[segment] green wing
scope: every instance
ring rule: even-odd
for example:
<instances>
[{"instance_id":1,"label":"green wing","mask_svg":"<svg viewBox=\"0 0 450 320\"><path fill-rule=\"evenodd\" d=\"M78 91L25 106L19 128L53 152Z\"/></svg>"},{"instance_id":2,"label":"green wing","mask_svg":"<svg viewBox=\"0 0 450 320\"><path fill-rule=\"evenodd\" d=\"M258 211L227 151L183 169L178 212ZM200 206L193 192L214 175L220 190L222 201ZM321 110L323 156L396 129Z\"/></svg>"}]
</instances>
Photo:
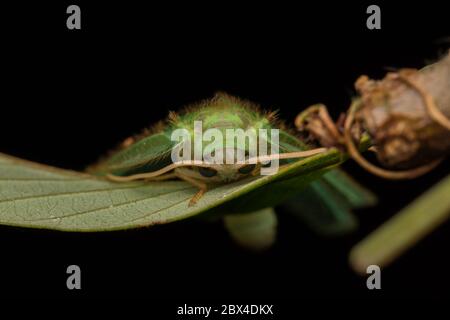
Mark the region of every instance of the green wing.
<instances>
[{"instance_id":1,"label":"green wing","mask_svg":"<svg viewBox=\"0 0 450 320\"><path fill-rule=\"evenodd\" d=\"M311 183L297 195L289 200L283 205L285 210L304 220L307 225L320 234L330 235L343 233L354 230L357 226L357 221L352 212L353 209L374 205L377 197L357 183L343 171L339 169L333 169L326 173L319 179ZM293 152L309 148L300 140L286 132L280 132L280 152Z\"/></svg>"},{"instance_id":2,"label":"green wing","mask_svg":"<svg viewBox=\"0 0 450 320\"><path fill-rule=\"evenodd\" d=\"M115 153L110 157L91 168L87 171L96 175L104 175L108 173L116 175L127 175L142 172L151 172L167 166L170 162L171 151L175 144L170 138L169 134L165 132L154 134L140 140L128 147Z\"/></svg>"}]
</instances>

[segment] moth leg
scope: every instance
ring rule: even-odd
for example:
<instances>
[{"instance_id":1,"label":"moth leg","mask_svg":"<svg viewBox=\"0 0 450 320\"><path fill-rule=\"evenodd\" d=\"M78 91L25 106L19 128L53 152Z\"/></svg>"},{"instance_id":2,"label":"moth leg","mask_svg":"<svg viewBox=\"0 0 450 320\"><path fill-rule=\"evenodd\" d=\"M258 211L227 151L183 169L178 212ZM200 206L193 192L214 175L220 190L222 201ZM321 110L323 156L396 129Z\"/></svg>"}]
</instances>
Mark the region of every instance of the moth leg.
<instances>
[{"instance_id":1,"label":"moth leg","mask_svg":"<svg viewBox=\"0 0 450 320\"><path fill-rule=\"evenodd\" d=\"M255 167L250 174L252 176L258 176L256 175L260 174L260 170L262 166L261 163L257 163Z\"/></svg>"},{"instance_id":2,"label":"moth leg","mask_svg":"<svg viewBox=\"0 0 450 320\"><path fill-rule=\"evenodd\" d=\"M191 199L189 203L189 207L195 205L202 196L206 193L207 189L207 185L203 182L183 174L176 171L175 176L182 180L187 182L196 187L200 189L199 190Z\"/></svg>"},{"instance_id":3,"label":"moth leg","mask_svg":"<svg viewBox=\"0 0 450 320\"><path fill-rule=\"evenodd\" d=\"M145 181L162 181L177 178L179 177L173 173L166 173L168 174L163 174L158 176L150 177L145 177L145 174L140 174L133 176L117 176L110 174L108 174L105 176L108 180L116 182L126 182L135 181L143 179Z\"/></svg>"}]
</instances>

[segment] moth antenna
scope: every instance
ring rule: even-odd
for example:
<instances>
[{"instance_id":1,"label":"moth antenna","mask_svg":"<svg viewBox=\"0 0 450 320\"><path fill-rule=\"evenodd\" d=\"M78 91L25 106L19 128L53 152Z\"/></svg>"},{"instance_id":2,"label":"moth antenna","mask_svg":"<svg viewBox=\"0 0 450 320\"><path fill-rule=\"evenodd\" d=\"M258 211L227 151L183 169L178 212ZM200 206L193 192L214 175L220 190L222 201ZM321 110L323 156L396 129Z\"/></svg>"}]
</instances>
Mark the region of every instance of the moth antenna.
<instances>
[{"instance_id":1,"label":"moth antenna","mask_svg":"<svg viewBox=\"0 0 450 320\"><path fill-rule=\"evenodd\" d=\"M197 166L208 167L212 164L204 161L192 160L194 161L184 161L171 164L161 169L155 171L143 173L135 174L127 176L119 176L111 174L106 174L106 178L112 181L121 182L128 182L143 179L148 179L155 178L163 174L173 170L180 167L191 166Z\"/></svg>"},{"instance_id":2,"label":"moth antenna","mask_svg":"<svg viewBox=\"0 0 450 320\"><path fill-rule=\"evenodd\" d=\"M313 156L318 154L326 152L330 150L330 148L326 148L322 147L321 148L317 148L305 151L303 151L284 153L279 155L279 159L287 159L300 158Z\"/></svg>"},{"instance_id":3,"label":"moth antenna","mask_svg":"<svg viewBox=\"0 0 450 320\"><path fill-rule=\"evenodd\" d=\"M288 159L301 158L308 157L329 151L331 149L327 148L325 148L321 147L323 148L319 148L303 151L293 152L278 154L273 154L264 156L260 156L252 158L250 158L245 162L255 161L256 163L261 162L277 159Z\"/></svg>"}]
</instances>

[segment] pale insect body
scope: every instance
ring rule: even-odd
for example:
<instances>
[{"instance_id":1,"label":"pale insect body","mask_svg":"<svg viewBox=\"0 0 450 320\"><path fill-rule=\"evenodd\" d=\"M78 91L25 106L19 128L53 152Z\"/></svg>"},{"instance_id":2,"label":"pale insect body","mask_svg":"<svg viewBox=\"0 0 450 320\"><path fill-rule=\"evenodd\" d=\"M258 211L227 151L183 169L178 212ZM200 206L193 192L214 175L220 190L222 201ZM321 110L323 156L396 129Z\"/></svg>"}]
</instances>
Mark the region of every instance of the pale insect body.
<instances>
[{"instance_id":1,"label":"pale insect body","mask_svg":"<svg viewBox=\"0 0 450 320\"><path fill-rule=\"evenodd\" d=\"M145 135L131 142L127 138L127 145L107 159L101 161L89 169L92 173L106 176L111 180L121 182L142 179L156 181L172 179L181 179L199 188L199 192L191 199L190 205L195 204L207 190L210 184L226 183L239 180L260 173L262 165L272 158L285 159L298 158L313 155L325 151L326 149L307 150L307 146L300 140L286 131L281 123L277 121L274 113L263 113L255 106L248 102L223 94L217 94L213 99L205 101L196 106L188 108L180 115L171 112L167 125L154 133ZM238 150L246 155L246 161L242 163L213 163L206 161L195 161L179 163L173 163L171 157L172 149L180 145L171 139L171 133L177 129L185 129L190 135L194 136L194 121L201 121L205 130L213 128L223 132L224 138L227 129L253 130L258 133L261 128L269 131L274 128L279 129L279 140L275 148L278 152L261 159L249 159L248 143L239 146L240 150L224 147L221 151L226 157L230 152L235 158ZM266 139L267 148L273 148L274 144L270 136L256 138Z\"/></svg>"}]
</instances>

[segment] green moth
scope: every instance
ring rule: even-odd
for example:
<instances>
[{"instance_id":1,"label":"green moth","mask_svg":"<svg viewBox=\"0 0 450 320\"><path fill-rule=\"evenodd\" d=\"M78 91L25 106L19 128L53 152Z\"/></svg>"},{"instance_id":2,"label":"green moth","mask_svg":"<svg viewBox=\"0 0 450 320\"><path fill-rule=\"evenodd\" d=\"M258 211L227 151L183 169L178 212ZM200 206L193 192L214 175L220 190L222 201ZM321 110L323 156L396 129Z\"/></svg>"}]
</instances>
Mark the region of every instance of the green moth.
<instances>
[{"instance_id":1,"label":"green moth","mask_svg":"<svg viewBox=\"0 0 450 320\"><path fill-rule=\"evenodd\" d=\"M281 158L283 160L308 156L326 151L325 148L310 150L304 143L288 132L284 125L277 118L275 112L261 112L258 107L250 103L219 92L214 98L187 108L180 114L171 112L165 125L160 123L153 129L146 131L143 135L127 139L122 148L106 159L91 167L89 171L94 174L105 175L113 181L122 182L145 179L144 180L160 181L172 179L181 179L199 188L199 192L191 199L190 205L194 205L207 190L209 185L231 182L261 173L264 169L261 162L250 163L245 161L238 163L236 158L239 151L247 159L263 148L276 148L276 154L271 156L265 153L265 159ZM188 148L192 141L200 142L200 149L206 146L204 141L199 141L195 134L202 135L203 130L216 130L215 145L220 147L211 150L214 155L221 153L221 162L203 162L199 159L182 163L173 163L173 149L179 147L182 153L189 149L189 155L182 155L189 160L193 157L196 147L182 149L179 142L173 139L173 133L178 130L185 130L188 140ZM230 130L241 130L237 133L253 132L253 136L244 136L242 141L235 133L230 134ZM277 131L276 142L269 134L275 127ZM200 134L196 127L197 123L201 123ZM230 162L224 163L224 157L231 158ZM236 145L233 140L240 140ZM256 147L254 151L249 147Z\"/></svg>"},{"instance_id":2,"label":"green moth","mask_svg":"<svg viewBox=\"0 0 450 320\"><path fill-rule=\"evenodd\" d=\"M295 215L321 234L335 234L352 230L357 224L351 213L352 209L373 204L375 200L373 195L336 167L347 158L337 149L311 149L290 130L271 112L264 112L252 103L224 94L218 94L213 98L188 108L177 114L171 113L167 121L158 125L138 136L127 139L118 149L88 168L88 173L75 172L46 166L0 154L0 224L68 231L107 231L150 226L156 224L167 223L195 216L208 220L217 218L222 219L232 238L238 243L252 249L263 249L275 242L277 221L275 206L283 206L285 212ZM180 143L171 136L176 129L185 129L194 136L193 123L200 120L203 124L203 130L214 129L225 134L227 129L255 130L257 139L263 142L257 147L258 157L266 146L268 155L259 158L251 164L251 142L236 143L236 155L244 155L244 163L209 163L187 162L179 164L173 162L172 153ZM275 155L279 162L279 169L273 175L260 175L262 169L267 169ZM277 140L270 134L263 137L258 129L278 130ZM193 149L186 153L183 148L183 157L198 150ZM207 150L209 142L201 145Z\"/></svg>"},{"instance_id":3,"label":"green moth","mask_svg":"<svg viewBox=\"0 0 450 320\"><path fill-rule=\"evenodd\" d=\"M166 123L160 123L152 129L139 136L126 139L120 148L111 155L88 169L90 173L103 175L116 182L126 182L135 180L158 181L174 179L181 179L200 189L191 199L189 205L195 205L209 188L258 175L264 166L261 162L237 164L193 163L175 165L171 160L172 151L178 144L171 137L174 130L185 129L194 141L194 121L202 121L205 130L214 129L221 131L224 138L225 131L231 129L246 131L253 129L258 133L260 129L272 130L276 128L279 132L276 143L268 136L256 136L273 148L275 144L282 167L297 159L324 152L325 148L311 150L308 145L301 140L278 119L275 112L264 112L257 106L251 103L223 93L219 93L211 99L189 107L179 114L171 112ZM311 226L322 233L339 233L355 227L355 221L350 214L350 209L366 206L374 203L374 196L351 179L339 169L334 169L324 175L322 179L311 183L297 198L291 198L285 207L287 210L296 214L301 211L300 215ZM260 246L264 247L269 238L273 238L276 219L274 211L265 209L243 214L225 215L225 225L236 240L242 244L247 240L249 246L256 248ZM248 157L249 151L249 143L245 142L239 146ZM261 240L261 234L266 234L265 241Z\"/></svg>"}]
</instances>

